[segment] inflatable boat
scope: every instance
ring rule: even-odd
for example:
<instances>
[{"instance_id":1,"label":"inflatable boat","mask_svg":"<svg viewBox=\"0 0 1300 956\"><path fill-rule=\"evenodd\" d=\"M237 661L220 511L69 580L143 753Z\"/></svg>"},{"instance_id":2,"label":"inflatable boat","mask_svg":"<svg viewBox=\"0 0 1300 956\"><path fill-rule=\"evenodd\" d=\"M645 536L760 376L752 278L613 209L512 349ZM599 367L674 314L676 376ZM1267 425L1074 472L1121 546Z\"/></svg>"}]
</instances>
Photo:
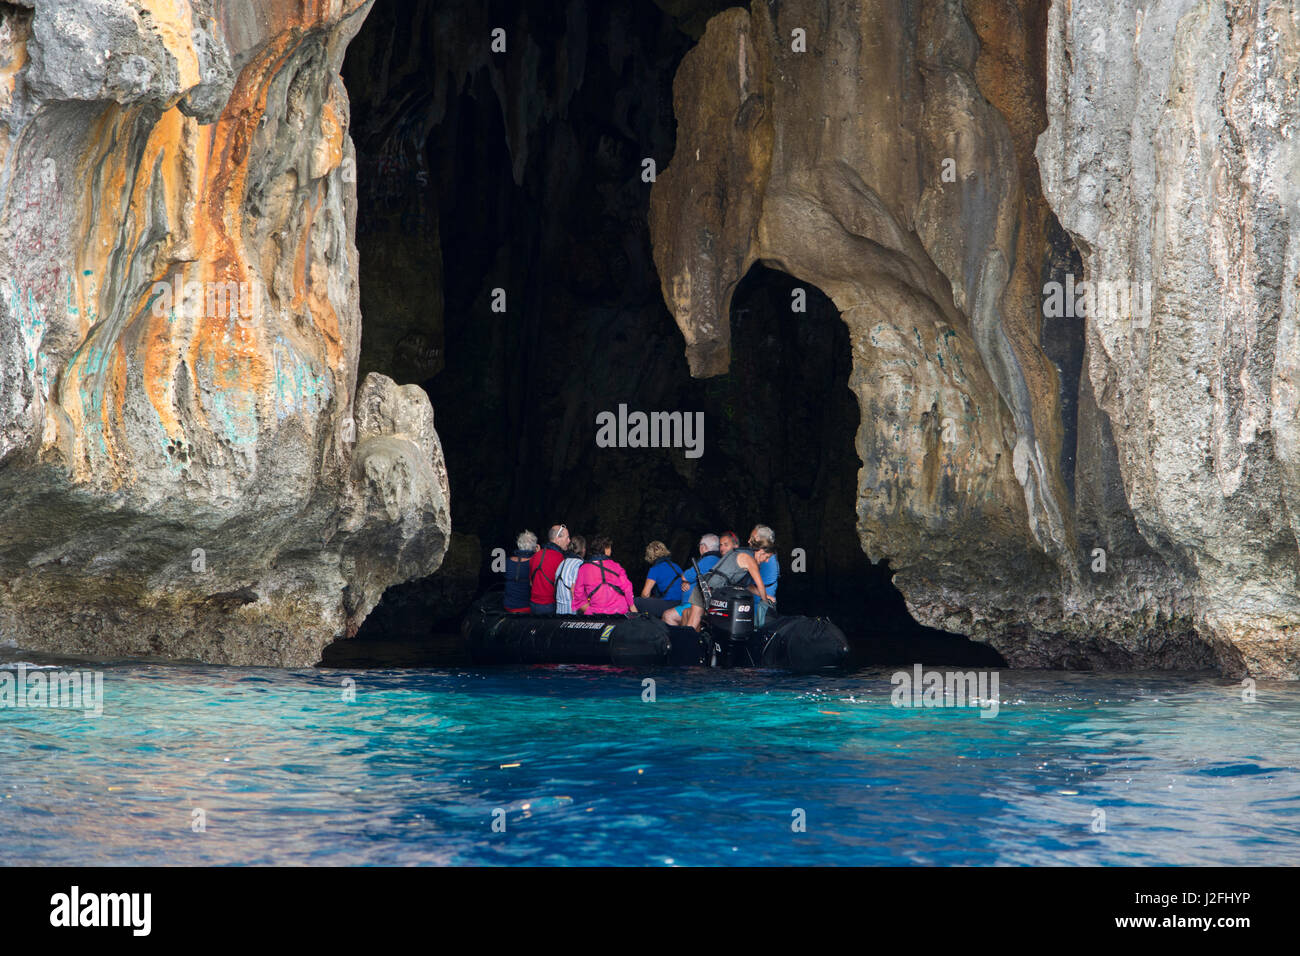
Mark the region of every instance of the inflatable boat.
<instances>
[{"instance_id":1,"label":"inflatable boat","mask_svg":"<svg viewBox=\"0 0 1300 956\"><path fill-rule=\"evenodd\" d=\"M779 615L769 609L761 625L755 620L757 597L742 589L715 589L710 595L703 628L698 632L688 627L675 627L644 614L612 615L537 616L504 612L500 592L481 598L462 622L462 633L474 664L524 664L541 663L785 668L805 672L840 666L850 650L842 631L828 619Z\"/></svg>"}]
</instances>

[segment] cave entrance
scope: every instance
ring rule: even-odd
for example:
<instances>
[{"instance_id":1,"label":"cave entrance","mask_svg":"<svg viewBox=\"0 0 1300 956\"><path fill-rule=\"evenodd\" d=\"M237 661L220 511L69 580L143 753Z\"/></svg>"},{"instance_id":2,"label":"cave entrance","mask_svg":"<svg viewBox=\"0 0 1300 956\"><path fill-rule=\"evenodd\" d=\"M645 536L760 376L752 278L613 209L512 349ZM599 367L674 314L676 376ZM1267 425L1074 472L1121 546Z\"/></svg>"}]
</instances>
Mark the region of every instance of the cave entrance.
<instances>
[{"instance_id":1,"label":"cave entrance","mask_svg":"<svg viewBox=\"0 0 1300 956\"><path fill-rule=\"evenodd\" d=\"M732 495L718 504L720 512L761 514L777 533L782 566L781 606L796 613L825 614L841 625L854 647L853 662L861 666L931 661L957 665L1000 665L1001 657L993 649L958 635L921 626L909 613L886 560L874 564L862 549L856 526L859 461L854 447L861 414L849 383L853 367L849 331L834 303L817 287L774 269L755 263L733 294L731 314L731 364L728 374L708 381L729 423L714 468L731 475Z\"/></svg>"},{"instance_id":2,"label":"cave entrance","mask_svg":"<svg viewBox=\"0 0 1300 956\"><path fill-rule=\"evenodd\" d=\"M351 134L356 145L362 330L361 376L372 370L424 386L432 401L451 484L453 537L442 569L430 578L390 588L357 637L331 646L326 664L439 664L457 660L457 621L477 594L496 583L494 549L511 550L517 532L562 521L578 534L611 534L616 557L640 586L647 542L662 539L679 562L689 559L701 532L735 530L743 539L759 521L777 530L783 610L828 614L846 629L862 663L988 663L992 650L915 624L887 570L867 560L856 537L857 405L847 385L852 363L847 330L832 302L818 290L775 270L754 266L733 297L731 369L712 380L690 378L682 336L666 307L653 261L648 224L649 185L640 180L643 156L666 165L675 151L671 79L704 23L677 19L653 3L569 5L567 14L541 1L492 5L492 22L472 3L377 4L349 49L342 73L352 102ZM681 448L601 447L596 438L598 414L631 411L705 414L704 454L694 458ZM536 74L523 83L520 57L474 58L479 37L500 24L530 56ZM807 313L790 316L794 288L806 289Z\"/></svg>"}]
</instances>

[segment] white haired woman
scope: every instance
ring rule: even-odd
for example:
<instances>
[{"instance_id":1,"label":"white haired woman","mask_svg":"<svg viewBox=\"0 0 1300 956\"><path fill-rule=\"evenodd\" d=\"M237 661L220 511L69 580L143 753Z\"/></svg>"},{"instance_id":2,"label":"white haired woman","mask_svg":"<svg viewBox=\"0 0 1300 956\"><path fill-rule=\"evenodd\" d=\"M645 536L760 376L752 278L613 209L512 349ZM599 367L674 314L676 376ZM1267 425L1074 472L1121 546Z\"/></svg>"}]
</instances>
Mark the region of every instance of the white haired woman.
<instances>
[{"instance_id":1,"label":"white haired woman","mask_svg":"<svg viewBox=\"0 0 1300 956\"><path fill-rule=\"evenodd\" d=\"M539 548L537 536L529 530L525 530L517 537L516 549L507 561L505 573L505 588L504 607L508 613L531 613L530 592L531 588L529 563L532 556Z\"/></svg>"}]
</instances>

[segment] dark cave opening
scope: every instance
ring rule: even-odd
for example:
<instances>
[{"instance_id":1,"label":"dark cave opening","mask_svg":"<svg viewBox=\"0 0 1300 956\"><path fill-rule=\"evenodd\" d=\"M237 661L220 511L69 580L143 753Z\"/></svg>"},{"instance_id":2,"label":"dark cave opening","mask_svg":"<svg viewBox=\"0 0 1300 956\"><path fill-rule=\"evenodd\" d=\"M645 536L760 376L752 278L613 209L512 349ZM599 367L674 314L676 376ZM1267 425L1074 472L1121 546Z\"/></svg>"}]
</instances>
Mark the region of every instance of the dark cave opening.
<instances>
[{"instance_id":1,"label":"dark cave opening","mask_svg":"<svg viewBox=\"0 0 1300 956\"><path fill-rule=\"evenodd\" d=\"M997 664L997 652L958 636L923 628L910 617L885 561L875 566L863 552L856 531L858 406L848 384L852 363L847 328L824 293L785 274L757 264L737 287L732 306L732 361L728 374L705 380L690 378L682 335L664 303L651 251L643 157L666 167L674 152L671 79L702 25L703 2L676 18L649 0L609 5L574 2L558 14L551 3L385 3L380 0L351 45L342 71L352 103L351 135L357 148L358 242L363 325L360 376L374 370L424 387L431 397L451 484L453 539L441 570L429 578L390 588L356 637L328 648L325 664L439 664L453 659L457 620L477 594L496 583L494 549L511 550L516 533L562 521L579 534L609 533L634 583L644 581L646 543L660 538L682 562L702 532L734 530L743 538L760 521L776 529L782 570L779 606L788 613L827 614L847 632L859 664L927 662ZM683 448L599 448L596 415L628 411L704 413L703 455L691 458ZM477 54L496 25L514 42L503 55ZM807 311L792 314L795 289L803 289Z\"/></svg>"}]
</instances>

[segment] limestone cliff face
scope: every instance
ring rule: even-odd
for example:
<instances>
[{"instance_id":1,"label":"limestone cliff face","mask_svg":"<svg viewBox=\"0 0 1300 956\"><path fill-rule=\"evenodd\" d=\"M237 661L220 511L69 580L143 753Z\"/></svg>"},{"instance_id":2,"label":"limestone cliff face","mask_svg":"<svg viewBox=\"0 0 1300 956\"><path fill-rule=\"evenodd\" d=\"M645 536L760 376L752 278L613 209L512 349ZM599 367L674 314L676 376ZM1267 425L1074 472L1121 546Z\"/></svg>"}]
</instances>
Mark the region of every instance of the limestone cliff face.
<instances>
[{"instance_id":1,"label":"limestone cliff face","mask_svg":"<svg viewBox=\"0 0 1300 956\"><path fill-rule=\"evenodd\" d=\"M872 558L888 558L916 618L993 644L1013 665L1217 668L1295 678L1296 539L1295 534L1295 214L1296 14L1283 4L1148 3L1145 23L1133 4L1053 3L1049 26L1041 3L1009 0L793 0L729 10L713 18L676 76L677 151L653 189L651 224L664 295L682 330L694 374L717 375L729 364L729 297L753 262L762 262L818 286L833 299L851 332L859 424L858 533ZM1155 283L1151 328L1137 333L1126 316L1045 317L1043 287L1078 270L1070 282L1105 276Z\"/></svg>"},{"instance_id":2,"label":"limestone cliff face","mask_svg":"<svg viewBox=\"0 0 1300 956\"><path fill-rule=\"evenodd\" d=\"M436 570L450 529L446 473L427 395L376 374L356 383L360 328L355 241L355 179L347 95L337 74L345 47L369 9L369 2L262 3L251 0L36 0L0 9L0 515L0 639L30 647L99 654L153 654L237 663L308 664L332 638L353 632L389 584Z\"/></svg>"},{"instance_id":3,"label":"limestone cliff face","mask_svg":"<svg viewBox=\"0 0 1300 956\"><path fill-rule=\"evenodd\" d=\"M1297 326L1300 14L1285 0L783 0L718 11L724 0L658 0L696 43L675 80L676 147L649 200L657 280L641 252L643 196L627 161L668 141L653 74L688 41L625 43L627 31L657 30L653 7L602 19L574 0L562 11L535 6L510 30L519 56L498 61L461 39L496 23L473 2L420 7L404 61L381 38L360 57L374 158L423 160L430 135L460 136L443 117L475 83L497 103L509 156L501 187L547 184L530 209L563 204L601 240L583 248L551 219L509 222L529 243L487 248L478 286L440 270L458 223L435 215L406 258L384 255L426 208L399 190L374 207L366 280L375 313L363 366L428 379L443 367L442 302L467 314L495 284L523 288L537 262L556 275L511 324L469 323L465 361L443 387L471 393L500 336L523 334L523 356L576 350L545 331L580 317L635 331L602 360L664 390L674 380L655 326L659 283L697 377L717 376L731 365L731 296L755 262L783 271L829 294L848 331L858 424L857 532L866 553L889 562L916 618L993 644L1013 666L1216 667L1230 673L1300 677L1297 511L1300 495L1300 330ZM310 664L329 640L354 632L387 586L438 569L449 537L448 482L427 393L374 372L357 381L361 331L355 227L357 167L339 64L371 5L353 0L25 0L0 6L0 641L88 654L151 654L238 663ZM587 404L521 369L489 406L555 393L533 440L555 482ZM826 497L820 464L791 456L734 481L726 515L777 483ZM498 511L514 450L467 478L462 510ZM1082 315L1045 312L1044 284L1069 281L1103 290ZM786 420L828 434L848 419L822 394ZM629 86L596 142L587 140L600 98L579 93L597 83ZM645 480L655 522L673 510L674 471ZM584 498L625 478L575 458ZM620 498L591 503L592 520L632 523ZM418 111L428 50L438 63L430 110ZM373 192L396 184L362 168ZM405 30L393 7L386 37ZM651 408L681 399L651 392Z\"/></svg>"},{"instance_id":4,"label":"limestone cliff face","mask_svg":"<svg viewBox=\"0 0 1300 956\"><path fill-rule=\"evenodd\" d=\"M1295 678L1300 671L1300 557L1297 553L1300 450L1300 309L1298 303L1300 264L1300 10L1293 2L1186 0L1053 4L1049 27L1048 107L1051 123L1038 144L1044 187L1063 224L1077 238L1087 278L1108 288L1134 289L1150 296L1150 310L1101 305L1087 320L1087 384L1112 425L1124 487L1142 539L1183 572L1201 633L1232 644L1252 673Z\"/></svg>"}]
</instances>

